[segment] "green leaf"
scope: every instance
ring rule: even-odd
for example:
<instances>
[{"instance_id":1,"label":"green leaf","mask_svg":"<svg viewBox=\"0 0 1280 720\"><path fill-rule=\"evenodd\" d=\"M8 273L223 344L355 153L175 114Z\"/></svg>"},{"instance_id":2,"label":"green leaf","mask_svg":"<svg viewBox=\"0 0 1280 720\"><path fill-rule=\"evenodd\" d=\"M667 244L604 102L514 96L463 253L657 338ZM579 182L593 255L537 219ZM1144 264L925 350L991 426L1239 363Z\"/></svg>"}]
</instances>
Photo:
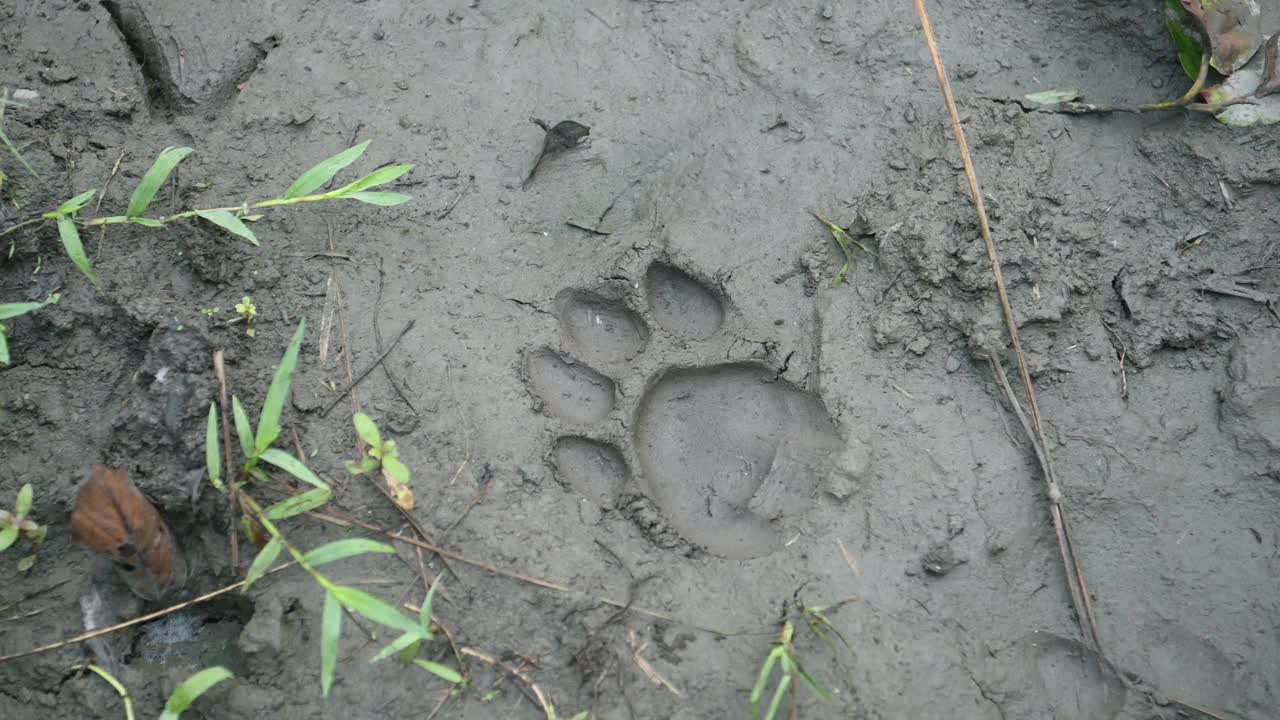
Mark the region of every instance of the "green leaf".
<instances>
[{"instance_id":1,"label":"green leaf","mask_svg":"<svg viewBox=\"0 0 1280 720\"><path fill-rule=\"evenodd\" d=\"M192 148L184 147L178 148L170 147L163 150L143 177L132 195L126 211L126 217L131 218L137 217L144 213L165 181L176 166L192 152Z\"/></svg>"},{"instance_id":2,"label":"green leaf","mask_svg":"<svg viewBox=\"0 0 1280 720\"><path fill-rule=\"evenodd\" d=\"M1179 62L1185 73L1193 80L1198 76L1203 50L1203 35L1196 20L1183 6L1181 0L1166 0L1165 14L1166 24L1178 53Z\"/></svg>"},{"instance_id":3,"label":"green leaf","mask_svg":"<svg viewBox=\"0 0 1280 720\"><path fill-rule=\"evenodd\" d=\"M60 215L72 215L76 213L86 205L96 195L96 190L88 190L62 203L56 212Z\"/></svg>"},{"instance_id":4,"label":"green leaf","mask_svg":"<svg viewBox=\"0 0 1280 720\"><path fill-rule=\"evenodd\" d=\"M322 694L327 697L332 687L338 652L343 616L341 606L333 592L326 592L321 631L321 674Z\"/></svg>"},{"instance_id":5,"label":"green leaf","mask_svg":"<svg viewBox=\"0 0 1280 720\"><path fill-rule=\"evenodd\" d=\"M48 305L58 303L61 297L59 293L52 293L44 302L29 302L0 304L0 320L4 320L23 315L40 309Z\"/></svg>"},{"instance_id":6,"label":"green leaf","mask_svg":"<svg viewBox=\"0 0 1280 720\"><path fill-rule=\"evenodd\" d=\"M463 680L462 676L454 669L442 664L419 658L415 658L413 662L426 670L452 684L461 684Z\"/></svg>"},{"instance_id":7,"label":"green leaf","mask_svg":"<svg viewBox=\"0 0 1280 720\"><path fill-rule=\"evenodd\" d=\"M16 542L19 532L17 525L5 524L0 530L0 551L6 550Z\"/></svg>"},{"instance_id":8,"label":"green leaf","mask_svg":"<svg viewBox=\"0 0 1280 720\"><path fill-rule=\"evenodd\" d=\"M853 253L853 247L857 247L867 253L874 255L866 246L851 237L844 229L813 211L814 217L827 227L845 258L844 264L833 280L833 287L840 285L849 271L854 258Z\"/></svg>"},{"instance_id":9,"label":"green leaf","mask_svg":"<svg viewBox=\"0 0 1280 720\"><path fill-rule=\"evenodd\" d=\"M408 468L395 456L388 456L383 458L383 467L391 477L403 485L407 485L410 480L410 473Z\"/></svg>"},{"instance_id":10,"label":"green leaf","mask_svg":"<svg viewBox=\"0 0 1280 720\"><path fill-rule=\"evenodd\" d=\"M128 222L152 228L164 228L164 223L156 219L140 217L136 217L134 218L128 218Z\"/></svg>"},{"instance_id":11,"label":"green leaf","mask_svg":"<svg viewBox=\"0 0 1280 720\"><path fill-rule=\"evenodd\" d=\"M256 440L256 450L261 453L271 446L281 432L280 420L289 389L292 375L296 367L299 353L305 331L305 318L299 324L280 362L266 396L260 417Z\"/></svg>"},{"instance_id":12,"label":"green leaf","mask_svg":"<svg viewBox=\"0 0 1280 720\"><path fill-rule=\"evenodd\" d=\"M62 243L68 256L76 266L91 282L101 292L102 287L90 264L83 248L77 228L73 220L68 215L60 215L57 219L57 224Z\"/></svg>"},{"instance_id":13,"label":"green leaf","mask_svg":"<svg viewBox=\"0 0 1280 720\"><path fill-rule=\"evenodd\" d=\"M339 172L348 166L364 153L371 141L365 141L357 145L333 156L316 165L301 175L287 190L284 197L289 199L307 195L326 184Z\"/></svg>"},{"instance_id":14,"label":"green leaf","mask_svg":"<svg viewBox=\"0 0 1280 720\"><path fill-rule=\"evenodd\" d=\"M16 564L16 568L19 572L24 573L31 569L37 560L37 555L35 553L22 557Z\"/></svg>"},{"instance_id":15,"label":"green leaf","mask_svg":"<svg viewBox=\"0 0 1280 720\"><path fill-rule=\"evenodd\" d=\"M7 335L3 325L0 325L0 364L9 365L11 360L8 348Z\"/></svg>"},{"instance_id":16,"label":"green leaf","mask_svg":"<svg viewBox=\"0 0 1280 720\"><path fill-rule=\"evenodd\" d=\"M411 170L415 166L406 164L404 165L393 165L380 168L354 182L336 190L326 193L326 197L345 197L365 189L389 183L397 179Z\"/></svg>"},{"instance_id":17,"label":"green leaf","mask_svg":"<svg viewBox=\"0 0 1280 720\"><path fill-rule=\"evenodd\" d=\"M773 697L772 701L765 715L765 720L775 720L778 711L785 698L786 693L791 683L791 675L784 672L781 676Z\"/></svg>"},{"instance_id":18,"label":"green leaf","mask_svg":"<svg viewBox=\"0 0 1280 720\"><path fill-rule=\"evenodd\" d=\"M324 482L307 466L291 454L277 448L269 448L261 454L260 459L288 472L296 478L317 488L328 490L329 486Z\"/></svg>"},{"instance_id":19,"label":"green leaf","mask_svg":"<svg viewBox=\"0 0 1280 720\"><path fill-rule=\"evenodd\" d=\"M374 622L429 641L431 637L411 619L402 614L392 606L374 596L351 587L335 586L332 591L342 605Z\"/></svg>"},{"instance_id":20,"label":"green leaf","mask_svg":"<svg viewBox=\"0 0 1280 720\"><path fill-rule=\"evenodd\" d=\"M829 702L832 697L829 691L819 684L796 663L795 668L795 675L800 678L803 683L817 699L823 702Z\"/></svg>"},{"instance_id":21,"label":"green leaf","mask_svg":"<svg viewBox=\"0 0 1280 720\"><path fill-rule=\"evenodd\" d=\"M175 720L201 695L219 683L233 677L232 673L224 667L216 666L199 671L179 684L168 699L159 720Z\"/></svg>"},{"instance_id":22,"label":"green leaf","mask_svg":"<svg viewBox=\"0 0 1280 720\"><path fill-rule=\"evenodd\" d=\"M393 655L409 649L422 642L421 638L411 634L403 634L394 641L383 648L380 652L370 659L370 662L377 662Z\"/></svg>"},{"instance_id":23,"label":"green leaf","mask_svg":"<svg viewBox=\"0 0 1280 720\"><path fill-rule=\"evenodd\" d=\"M771 651L763 665L750 695L750 700L752 708L752 715L754 719L758 720L759 716L759 702L766 687L773 668L782 653L782 648L776 648Z\"/></svg>"},{"instance_id":24,"label":"green leaf","mask_svg":"<svg viewBox=\"0 0 1280 720\"><path fill-rule=\"evenodd\" d=\"M23 485L18 494L16 503L15 512L19 520L26 517L30 512L33 501L33 489L32 484L28 483Z\"/></svg>"},{"instance_id":25,"label":"green leaf","mask_svg":"<svg viewBox=\"0 0 1280 720\"><path fill-rule=\"evenodd\" d=\"M359 437L368 445L375 448L381 447L382 441L377 427L370 417L363 413L358 412L353 415L353 423Z\"/></svg>"},{"instance_id":26,"label":"green leaf","mask_svg":"<svg viewBox=\"0 0 1280 720\"><path fill-rule=\"evenodd\" d=\"M1038 105L1047 106L1057 105L1061 103L1077 100L1080 96L1078 91L1074 90L1047 90L1024 95L1024 99L1030 102Z\"/></svg>"},{"instance_id":27,"label":"green leaf","mask_svg":"<svg viewBox=\"0 0 1280 720\"><path fill-rule=\"evenodd\" d=\"M233 416L240 446L245 458L254 457L254 432L252 424L237 397L232 397Z\"/></svg>"},{"instance_id":28,"label":"green leaf","mask_svg":"<svg viewBox=\"0 0 1280 720\"><path fill-rule=\"evenodd\" d=\"M18 149L3 130L0 126L0 140L24 168L34 177L38 180L44 181L21 154ZM8 104L12 104L16 105L16 103L9 102Z\"/></svg>"},{"instance_id":29,"label":"green leaf","mask_svg":"<svg viewBox=\"0 0 1280 720\"><path fill-rule=\"evenodd\" d=\"M445 572L438 575L429 588L427 595L420 609L419 620L419 625L425 629L430 633L431 614L435 595L439 586L444 578Z\"/></svg>"},{"instance_id":30,"label":"green leaf","mask_svg":"<svg viewBox=\"0 0 1280 720\"><path fill-rule=\"evenodd\" d=\"M313 567L358 555L370 553L395 554L395 549L387 544L363 538L353 538L333 542L323 545L308 552L303 557L303 562Z\"/></svg>"},{"instance_id":31,"label":"green leaf","mask_svg":"<svg viewBox=\"0 0 1280 720\"><path fill-rule=\"evenodd\" d=\"M286 499L267 508L264 512L268 518L274 520L281 520L301 514L321 506L328 502L332 496L332 492L328 487L316 488Z\"/></svg>"},{"instance_id":32,"label":"green leaf","mask_svg":"<svg viewBox=\"0 0 1280 720\"><path fill-rule=\"evenodd\" d=\"M379 467L379 462L372 457L366 456L360 462L350 461L345 462L346 469L350 474L357 475L364 474L376 469Z\"/></svg>"},{"instance_id":33,"label":"green leaf","mask_svg":"<svg viewBox=\"0 0 1280 720\"><path fill-rule=\"evenodd\" d=\"M252 585L268 571L277 559L284 546L283 536L275 535L270 540L257 555L251 565L246 575L243 587L241 592L248 593Z\"/></svg>"},{"instance_id":34,"label":"green leaf","mask_svg":"<svg viewBox=\"0 0 1280 720\"><path fill-rule=\"evenodd\" d=\"M413 197L401 193L369 191L371 192L355 192L342 196L347 199L354 199L368 204L380 206L396 206L411 201Z\"/></svg>"},{"instance_id":35,"label":"green leaf","mask_svg":"<svg viewBox=\"0 0 1280 720\"><path fill-rule=\"evenodd\" d=\"M260 243L250 228L237 216L226 210L206 210L195 213L199 216L258 247Z\"/></svg>"},{"instance_id":36,"label":"green leaf","mask_svg":"<svg viewBox=\"0 0 1280 720\"><path fill-rule=\"evenodd\" d=\"M216 405L211 402L210 410L208 415L206 435L206 467L211 484L220 491L223 490L220 442L218 437L219 427Z\"/></svg>"}]
</instances>

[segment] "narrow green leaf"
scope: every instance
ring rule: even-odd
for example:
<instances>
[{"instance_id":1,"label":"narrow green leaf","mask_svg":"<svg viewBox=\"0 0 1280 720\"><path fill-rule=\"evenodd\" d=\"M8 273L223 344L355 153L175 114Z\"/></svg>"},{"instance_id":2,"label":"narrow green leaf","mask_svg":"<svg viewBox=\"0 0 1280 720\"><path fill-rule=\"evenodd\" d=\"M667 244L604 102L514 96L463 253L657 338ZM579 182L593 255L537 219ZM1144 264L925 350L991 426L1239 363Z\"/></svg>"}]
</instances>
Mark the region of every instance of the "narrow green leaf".
<instances>
[{"instance_id":1,"label":"narrow green leaf","mask_svg":"<svg viewBox=\"0 0 1280 720\"><path fill-rule=\"evenodd\" d=\"M48 305L58 303L61 297L59 293L52 293L44 302L29 302L0 304L0 320L4 320L23 315L40 309Z\"/></svg>"},{"instance_id":2,"label":"narrow green leaf","mask_svg":"<svg viewBox=\"0 0 1280 720\"><path fill-rule=\"evenodd\" d=\"M431 614L435 595L446 573L442 572L435 579L430 586L426 597L420 609L419 620L419 625L430 633Z\"/></svg>"},{"instance_id":3,"label":"narrow green leaf","mask_svg":"<svg viewBox=\"0 0 1280 720\"><path fill-rule=\"evenodd\" d=\"M758 720L759 716L759 702L766 687L773 668L781 654L781 648L775 648L769 655L763 665L750 695L753 718Z\"/></svg>"},{"instance_id":4,"label":"narrow green leaf","mask_svg":"<svg viewBox=\"0 0 1280 720\"><path fill-rule=\"evenodd\" d=\"M17 525L6 524L0 528L0 551L6 550L16 542L19 532Z\"/></svg>"},{"instance_id":5,"label":"narrow green leaf","mask_svg":"<svg viewBox=\"0 0 1280 720\"><path fill-rule=\"evenodd\" d=\"M0 364L9 365L11 360L8 348L7 335L3 325L0 325Z\"/></svg>"},{"instance_id":6,"label":"narrow green leaf","mask_svg":"<svg viewBox=\"0 0 1280 720\"><path fill-rule=\"evenodd\" d=\"M388 456L383 459L383 466L391 477L403 485L407 485L410 480L410 473L407 467L395 456Z\"/></svg>"},{"instance_id":7,"label":"narrow green leaf","mask_svg":"<svg viewBox=\"0 0 1280 720\"><path fill-rule=\"evenodd\" d=\"M353 423L359 437L369 446L375 448L381 447L382 441L378 429L376 425L369 416L360 412L353 414Z\"/></svg>"},{"instance_id":8,"label":"narrow green leaf","mask_svg":"<svg viewBox=\"0 0 1280 720\"><path fill-rule=\"evenodd\" d=\"M140 217L136 217L134 218L128 218L128 222L152 228L164 228L164 223L156 219Z\"/></svg>"},{"instance_id":9,"label":"narrow green leaf","mask_svg":"<svg viewBox=\"0 0 1280 720\"><path fill-rule=\"evenodd\" d=\"M795 675L800 678L803 683L817 699L823 702L829 702L832 696L829 691L819 684L797 664L795 666Z\"/></svg>"},{"instance_id":10,"label":"narrow green leaf","mask_svg":"<svg viewBox=\"0 0 1280 720\"><path fill-rule=\"evenodd\" d=\"M454 669L442 664L419 658L415 658L413 662L427 671L448 682L456 685L463 682L462 676Z\"/></svg>"},{"instance_id":11,"label":"narrow green leaf","mask_svg":"<svg viewBox=\"0 0 1280 720\"><path fill-rule=\"evenodd\" d=\"M207 220L258 247L259 242L251 229L237 216L226 210L207 210L203 211L197 211L197 215Z\"/></svg>"},{"instance_id":12,"label":"narrow green leaf","mask_svg":"<svg viewBox=\"0 0 1280 720\"><path fill-rule=\"evenodd\" d=\"M233 395L232 400L233 416L240 446L245 458L254 457L254 432L252 424L237 397Z\"/></svg>"},{"instance_id":13,"label":"narrow green leaf","mask_svg":"<svg viewBox=\"0 0 1280 720\"><path fill-rule=\"evenodd\" d=\"M377 623L426 640L432 639L411 619L402 614L392 606L374 596L351 587L337 586L332 591L343 606Z\"/></svg>"},{"instance_id":14,"label":"narrow green leaf","mask_svg":"<svg viewBox=\"0 0 1280 720\"><path fill-rule=\"evenodd\" d=\"M218 435L219 431L219 425L216 405L211 402L210 410L208 415L206 435L206 467L211 484L219 490L223 491L220 442Z\"/></svg>"},{"instance_id":15,"label":"narrow green leaf","mask_svg":"<svg viewBox=\"0 0 1280 720\"><path fill-rule=\"evenodd\" d=\"M263 469L260 465L254 465L249 471L250 476L259 482L266 483L270 482L270 480Z\"/></svg>"},{"instance_id":16,"label":"narrow green leaf","mask_svg":"<svg viewBox=\"0 0 1280 720\"><path fill-rule=\"evenodd\" d=\"M337 173L348 166L364 153L371 141L365 141L319 163L301 175L287 190L284 197L288 199L304 196L328 183Z\"/></svg>"},{"instance_id":17,"label":"narrow green leaf","mask_svg":"<svg viewBox=\"0 0 1280 720\"><path fill-rule=\"evenodd\" d=\"M224 667L216 666L199 671L179 684L167 701L160 720L177 720L182 713L201 695L217 684L235 676Z\"/></svg>"},{"instance_id":18,"label":"narrow green leaf","mask_svg":"<svg viewBox=\"0 0 1280 720\"><path fill-rule=\"evenodd\" d=\"M360 462L350 461L345 461L345 466L349 474L358 475L367 473L378 468L379 462L375 459L366 455Z\"/></svg>"},{"instance_id":19,"label":"narrow green leaf","mask_svg":"<svg viewBox=\"0 0 1280 720\"><path fill-rule=\"evenodd\" d=\"M282 431L280 421L285 401L287 397L292 375L296 367L299 353L305 331L305 318L299 324L277 368L263 405L256 437L256 449L260 453L270 447Z\"/></svg>"},{"instance_id":20,"label":"narrow green leaf","mask_svg":"<svg viewBox=\"0 0 1280 720\"><path fill-rule=\"evenodd\" d=\"M364 538L353 538L333 542L323 545L304 554L303 558L304 562L314 568L321 565L358 555L370 553L395 554L395 549L387 544Z\"/></svg>"},{"instance_id":21,"label":"narrow green leaf","mask_svg":"<svg viewBox=\"0 0 1280 720\"><path fill-rule=\"evenodd\" d=\"M96 195L96 190L91 189L80 194L62 203L56 212L61 215L72 215L76 213L86 205Z\"/></svg>"},{"instance_id":22,"label":"narrow green leaf","mask_svg":"<svg viewBox=\"0 0 1280 720\"><path fill-rule=\"evenodd\" d=\"M252 585L268 571L276 560L284 547L283 537L275 534L257 555L251 565L246 575L244 584L241 592L248 593Z\"/></svg>"},{"instance_id":23,"label":"narrow green leaf","mask_svg":"<svg viewBox=\"0 0 1280 720\"><path fill-rule=\"evenodd\" d=\"M34 177L39 180L44 181L41 177L32 167L21 154L18 149L3 130L0 126L0 140L24 168Z\"/></svg>"},{"instance_id":24,"label":"narrow green leaf","mask_svg":"<svg viewBox=\"0 0 1280 720\"><path fill-rule=\"evenodd\" d=\"M176 166L192 152L192 148L183 147L179 148L170 147L163 150L143 177L132 195L126 211L126 217L131 218L137 217L144 213L165 181Z\"/></svg>"},{"instance_id":25,"label":"narrow green leaf","mask_svg":"<svg viewBox=\"0 0 1280 720\"><path fill-rule=\"evenodd\" d=\"M102 287L90 264L83 248L77 228L74 222L69 216L61 215L57 218L57 224L62 243L68 256L76 266L91 282L101 292Z\"/></svg>"},{"instance_id":26,"label":"narrow green leaf","mask_svg":"<svg viewBox=\"0 0 1280 720\"><path fill-rule=\"evenodd\" d=\"M773 697L772 701L765 715L765 720L775 720L775 719L791 683L791 676L784 672L781 676Z\"/></svg>"},{"instance_id":27,"label":"narrow green leaf","mask_svg":"<svg viewBox=\"0 0 1280 720\"><path fill-rule=\"evenodd\" d=\"M264 512L270 520L281 520L301 514L321 506L328 502L332 496L332 492L328 487L315 488L277 503L267 508Z\"/></svg>"},{"instance_id":28,"label":"narrow green leaf","mask_svg":"<svg viewBox=\"0 0 1280 720\"><path fill-rule=\"evenodd\" d=\"M346 199L354 199L368 204L388 207L402 204L411 201L413 197L401 193L370 191L368 192L356 192L341 196Z\"/></svg>"},{"instance_id":29,"label":"narrow green leaf","mask_svg":"<svg viewBox=\"0 0 1280 720\"><path fill-rule=\"evenodd\" d=\"M329 486L303 463L291 454L277 448L270 448L261 453L260 459L288 472L296 478L317 488L328 490Z\"/></svg>"},{"instance_id":30,"label":"narrow green leaf","mask_svg":"<svg viewBox=\"0 0 1280 720\"><path fill-rule=\"evenodd\" d=\"M376 662L406 650L418 643L422 642L421 638L411 634L403 634L370 659L370 662Z\"/></svg>"},{"instance_id":31,"label":"narrow green leaf","mask_svg":"<svg viewBox=\"0 0 1280 720\"><path fill-rule=\"evenodd\" d=\"M1079 92L1075 90L1047 90L1024 95L1024 99L1037 105L1050 106L1073 101L1079 98Z\"/></svg>"},{"instance_id":32,"label":"narrow green leaf","mask_svg":"<svg viewBox=\"0 0 1280 720\"><path fill-rule=\"evenodd\" d=\"M322 694L327 698L332 686L336 665L343 617L341 605L333 592L326 592L322 621L321 636L321 659L322 665L321 672Z\"/></svg>"},{"instance_id":33,"label":"narrow green leaf","mask_svg":"<svg viewBox=\"0 0 1280 720\"><path fill-rule=\"evenodd\" d=\"M345 197L368 188L386 184L397 179L413 169L413 165L406 164L404 165L393 165L380 168L359 179L343 187L325 194L328 197Z\"/></svg>"},{"instance_id":34,"label":"narrow green leaf","mask_svg":"<svg viewBox=\"0 0 1280 720\"><path fill-rule=\"evenodd\" d=\"M27 483L22 486L17 496L16 506L14 511L20 521L30 513L33 501L33 488L31 484Z\"/></svg>"}]
</instances>

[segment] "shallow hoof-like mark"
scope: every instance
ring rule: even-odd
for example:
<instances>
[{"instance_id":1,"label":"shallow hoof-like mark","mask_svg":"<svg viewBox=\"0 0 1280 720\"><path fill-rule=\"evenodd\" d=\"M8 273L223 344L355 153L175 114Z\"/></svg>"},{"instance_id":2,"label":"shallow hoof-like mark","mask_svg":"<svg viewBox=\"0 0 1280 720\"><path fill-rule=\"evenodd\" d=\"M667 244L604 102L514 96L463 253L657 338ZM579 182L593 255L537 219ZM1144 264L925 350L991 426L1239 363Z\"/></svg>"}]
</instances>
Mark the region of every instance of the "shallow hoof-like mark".
<instances>
[{"instance_id":1,"label":"shallow hoof-like mark","mask_svg":"<svg viewBox=\"0 0 1280 720\"><path fill-rule=\"evenodd\" d=\"M759 557L780 547L780 540L769 520L803 511L811 503L817 481L826 475L832 456L840 445L834 425L818 397L802 391L763 367L743 363L669 371L646 392L638 408L634 436L644 488L673 528L685 538L715 554L730 558Z\"/></svg>"},{"instance_id":2,"label":"shallow hoof-like mark","mask_svg":"<svg viewBox=\"0 0 1280 720\"><path fill-rule=\"evenodd\" d=\"M1234 663L1220 649L1207 639L1197 635L1180 626L1167 623L1147 625L1142 635L1147 646L1147 659L1145 671L1148 680L1163 693L1182 701L1213 710L1226 710L1231 708L1239 696L1234 680Z\"/></svg>"},{"instance_id":3,"label":"shallow hoof-like mark","mask_svg":"<svg viewBox=\"0 0 1280 720\"><path fill-rule=\"evenodd\" d=\"M613 446L578 436L568 436L557 439L551 454L551 461L561 482L603 508L615 507L628 475L628 469L620 451Z\"/></svg>"},{"instance_id":4,"label":"shallow hoof-like mark","mask_svg":"<svg viewBox=\"0 0 1280 720\"><path fill-rule=\"evenodd\" d=\"M653 263L646 274L646 286L650 310L659 325L668 332L687 339L706 339L715 334L724 322L724 308L716 294L683 271L669 265Z\"/></svg>"},{"instance_id":5,"label":"shallow hoof-like mark","mask_svg":"<svg viewBox=\"0 0 1280 720\"><path fill-rule=\"evenodd\" d=\"M615 382L584 365L571 363L548 348L541 348L529 353L526 361L527 377L530 388L545 404L550 411L558 417L569 422L583 424L597 422L606 418L613 408L615 395Z\"/></svg>"},{"instance_id":6,"label":"shallow hoof-like mark","mask_svg":"<svg viewBox=\"0 0 1280 720\"><path fill-rule=\"evenodd\" d=\"M1124 683L1112 665L1079 642L1048 633L1038 632L1026 637L1015 646L1007 667L1013 674L1011 687L1036 689L1031 692L1012 692L1005 695L1007 701L1002 704L1003 713L1009 717L1052 717L1061 720L1111 720L1120 714L1125 704L1127 691Z\"/></svg>"},{"instance_id":7,"label":"shallow hoof-like mark","mask_svg":"<svg viewBox=\"0 0 1280 720\"><path fill-rule=\"evenodd\" d=\"M618 303L591 292L570 289L561 291L555 299L558 320L565 333L584 358L593 363L613 363L631 359L643 350L649 338L649 329L639 316Z\"/></svg>"}]
</instances>

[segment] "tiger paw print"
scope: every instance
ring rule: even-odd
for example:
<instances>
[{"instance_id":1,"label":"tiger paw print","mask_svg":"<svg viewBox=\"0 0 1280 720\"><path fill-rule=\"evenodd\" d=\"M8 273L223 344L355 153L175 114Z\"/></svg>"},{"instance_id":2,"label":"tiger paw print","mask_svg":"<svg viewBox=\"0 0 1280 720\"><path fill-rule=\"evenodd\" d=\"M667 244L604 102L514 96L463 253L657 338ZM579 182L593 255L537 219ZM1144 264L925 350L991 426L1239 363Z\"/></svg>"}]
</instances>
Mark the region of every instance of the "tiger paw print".
<instances>
[{"instance_id":1,"label":"tiger paw print","mask_svg":"<svg viewBox=\"0 0 1280 720\"><path fill-rule=\"evenodd\" d=\"M782 377L790 355L779 357L777 343L750 339L749 327L719 287L684 270L665 257L650 257L632 248L611 274L598 276L596 287L568 287L554 296L553 311L559 326L559 344L527 348L521 363L522 376L540 411L552 418L556 436L547 458L559 482L603 509L626 513L656 545L688 556L702 550L732 560L764 556L784 546L790 523L808 510L826 476L840 470L840 454L846 445L821 400Z\"/></svg>"}]
</instances>

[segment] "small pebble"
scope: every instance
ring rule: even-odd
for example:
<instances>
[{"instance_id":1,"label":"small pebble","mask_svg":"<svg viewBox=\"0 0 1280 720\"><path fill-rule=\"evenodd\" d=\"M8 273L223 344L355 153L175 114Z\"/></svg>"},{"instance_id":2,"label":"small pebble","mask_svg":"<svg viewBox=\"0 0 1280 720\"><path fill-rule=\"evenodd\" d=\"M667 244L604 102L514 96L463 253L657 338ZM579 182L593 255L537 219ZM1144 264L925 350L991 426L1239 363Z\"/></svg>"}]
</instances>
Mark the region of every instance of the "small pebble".
<instances>
[{"instance_id":1,"label":"small pebble","mask_svg":"<svg viewBox=\"0 0 1280 720\"><path fill-rule=\"evenodd\" d=\"M944 367L947 373L953 373L959 370L961 363L959 359L954 356L950 356L946 359Z\"/></svg>"},{"instance_id":2,"label":"small pebble","mask_svg":"<svg viewBox=\"0 0 1280 720\"><path fill-rule=\"evenodd\" d=\"M824 5L821 11L821 15L823 19L828 20L832 19L834 15L834 8L830 5Z\"/></svg>"}]
</instances>

